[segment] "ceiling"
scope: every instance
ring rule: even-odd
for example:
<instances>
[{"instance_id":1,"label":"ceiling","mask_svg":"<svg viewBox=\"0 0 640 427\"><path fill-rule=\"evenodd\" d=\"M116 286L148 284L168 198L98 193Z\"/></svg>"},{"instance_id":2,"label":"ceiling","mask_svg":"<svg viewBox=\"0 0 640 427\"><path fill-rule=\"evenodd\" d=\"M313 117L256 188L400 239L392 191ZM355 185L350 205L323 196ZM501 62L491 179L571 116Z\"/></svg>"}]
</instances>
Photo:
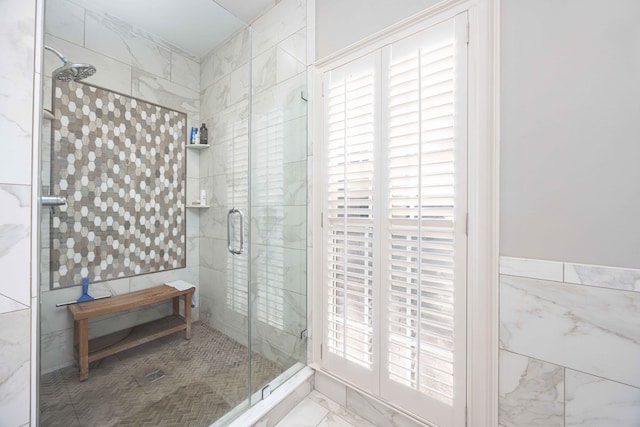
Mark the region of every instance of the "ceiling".
<instances>
[{"instance_id":1,"label":"ceiling","mask_svg":"<svg viewBox=\"0 0 640 427\"><path fill-rule=\"evenodd\" d=\"M71 0L88 9L106 12L125 21L142 30L158 36L162 39L190 53L199 59L215 46L256 17L268 7L276 3L276 0L217 0L184 0Z\"/></svg>"}]
</instances>

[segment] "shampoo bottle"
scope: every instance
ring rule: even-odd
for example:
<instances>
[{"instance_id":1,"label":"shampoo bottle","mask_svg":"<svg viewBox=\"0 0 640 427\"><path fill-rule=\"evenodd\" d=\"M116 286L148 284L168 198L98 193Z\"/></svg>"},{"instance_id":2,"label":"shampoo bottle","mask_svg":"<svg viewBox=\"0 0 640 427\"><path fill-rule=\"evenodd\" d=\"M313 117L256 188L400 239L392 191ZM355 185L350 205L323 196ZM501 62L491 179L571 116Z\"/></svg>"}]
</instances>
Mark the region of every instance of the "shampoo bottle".
<instances>
[{"instance_id":1,"label":"shampoo bottle","mask_svg":"<svg viewBox=\"0 0 640 427\"><path fill-rule=\"evenodd\" d=\"M202 123L201 127L200 128L200 143L203 144L207 144L208 142L208 130L205 123Z\"/></svg>"}]
</instances>

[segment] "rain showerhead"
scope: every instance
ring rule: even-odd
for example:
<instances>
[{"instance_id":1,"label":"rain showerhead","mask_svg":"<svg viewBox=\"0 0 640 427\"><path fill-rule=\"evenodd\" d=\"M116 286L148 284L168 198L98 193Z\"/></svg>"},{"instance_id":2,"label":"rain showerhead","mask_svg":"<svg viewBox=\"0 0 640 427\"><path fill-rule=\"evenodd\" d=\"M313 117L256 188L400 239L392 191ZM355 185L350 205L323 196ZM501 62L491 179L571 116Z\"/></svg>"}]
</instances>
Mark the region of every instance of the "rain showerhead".
<instances>
[{"instance_id":1,"label":"rain showerhead","mask_svg":"<svg viewBox=\"0 0 640 427\"><path fill-rule=\"evenodd\" d=\"M67 58L58 51L50 47L45 45L45 49L49 50L57 55L64 65L61 67L53 71L52 76L58 80L63 81L78 81L91 76L96 73L96 69L93 65L76 63L72 63L67 60Z\"/></svg>"},{"instance_id":2,"label":"rain showerhead","mask_svg":"<svg viewBox=\"0 0 640 427\"><path fill-rule=\"evenodd\" d=\"M61 67L53 71L52 76L58 80L63 81L78 81L86 78L91 76L96 73L96 69L93 65L85 64L81 64L71 63L67 62Z\"/></svg>"}]
</instances>

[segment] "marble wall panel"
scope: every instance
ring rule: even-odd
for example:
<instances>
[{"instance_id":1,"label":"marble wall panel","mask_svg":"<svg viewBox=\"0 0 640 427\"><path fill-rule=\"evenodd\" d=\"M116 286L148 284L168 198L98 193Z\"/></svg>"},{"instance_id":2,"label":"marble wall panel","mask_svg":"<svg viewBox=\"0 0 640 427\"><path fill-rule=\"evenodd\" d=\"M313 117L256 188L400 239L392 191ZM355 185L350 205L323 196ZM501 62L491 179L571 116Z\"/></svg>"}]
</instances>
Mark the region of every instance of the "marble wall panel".
<instances>
[{"instance_id":1,"label":"marble wall panel","mask_svg":"<svg viewBox=\"0 0 640 427\"><path fill-rule=\"evenodd\" d=\"M621 291L510 276L500 276L500 342L503 349L613 380L640 387L640 370L635 368L640 357L640 319L637 315L640 310L640 293Z\"/></svg>"},{"instance_id":2,"label":"marble wall panel","mask_svg":"<svg viewBox=\"0 0 640 427\"><path fill-rule=\"evenodd\" d=\"M31 180L32 126L33 98L35 11L34 1L21 1L11 0L0 3L0 50L4 57L0 64L0 134L3 138L2 153L0 160L0 183L29 185Z\"/></svg>"},{"instance_id":3,"label":"marble wall panel","mask_svg":"<svg viewBox=\"0 0 640 427\"><path fill-rule=\"evenodd\" d=\"M104 54L127 64L131 65L135 68L146 71L162 78L169 80L171 76L171 52L168 48L161 46L150 40L141 36L134 31L133 27L125 22L106 14L101 14L86 9L85 28L85 47Z\"/></svg>"},{"instance_id":4,"label":"marble wall panel","mask_svg":"<svg viewBox=\"0 0 640 427\"><path fill-rule=\"evenodd\" d=\"M137 69L134 69L132 73L132 95L137 98L185 113L191 117L198 116L200 104L199 96L198 92L184 87L171 81Z\"/></svg>"},{"instance_id":5,"label":"marble wall panel","mask_svg":"<svg viewBox=\"0 0 640 427\"><path fill-rule=\"evenodd\" d=\"M15 303L5 302L5 306L9 308L18 303L25 308L29 307L31 298L30 279L30 270L31 226L30 222L31 214L30 198L31 186L19 185L0 184L0 204L4 207L0 212L0 271L3 271L3 279L0 283L0 295L13 301Z\"/></svg>"},{"instance_id":6,"label":"marble wall panel","mask_svg":"<svg viewBox=\"0 0 640 427\"><path fill-rule=\"evenodd\" d=\"M181 85L189 89L199 92L200 88L200 64L193 60L175 52L171 52L171 81Z\"/></svg>"},{"instance_id":7,"label":"marble wall panel","mask_svg":"<svg viewBox=\"0 0 640 427\"><path fill-rule=\"evenodd\" d=\"M301 73L293 77L278 84L277 85L258 94L253 97L253 107L252 111L253 115L252 130L258 130L279 123L283 124L293 119L298 118L305 117L307 112L307 104L301 97L301 92L306 89L306 73ZM306 131L304 141L306 145Z\"/></svg>"},{"instance_id":8,"label":"marble wall panel","mask_svg":"<svg viewBox=\"0 0 640 427\"><path fill-rule=\"evenodd\" d=\"M84 41L84 22L85 10L80 6L66 0L50 0L45 3L46 9L45 32L59 38L66 40L79 46L83 45Z\"/></svg>"},{"instance_id":9,"label":"marble wall panel","mask_svg":"<svg viewBox=\"0 0 640 427\"><path fill-rule=\"evenodd\" d=\"M303 64L306 64L307 56L307 29L303 27L303 29L291 35L278 43L278 47L294 57L298 61Z\"/></svg>"},{"instance_id":10,"label":"marble wall panel","mask_svg":"<svg viewBox=\"0 0 640 427\"><path fill-rule=\"evenodd\" d=\"M0 366L0 414L2 414L2 425L17 426L29 422L30 394L30 342L28 338L30 333L31 310L27 309L8 313L0 314L0 352L2 359Z\"/></svg>"},{"instance_id":11,"label":"marble wall panel","mask_svg":"<svg viewBox=\"0 0 640 427\"><path fill-rule=\"evenodd\" d=\"M400 413L392 409L376 400L366 396L360 392L350 387L347 387L346 396L346 405L347 409L362 417L377 426L402 427L417 427L423 424L411 419Z\"/></svg>"},{"instance_id":12,"label":"marble wall panel","mask_svg":"<svg viewBox=\"0 0 640 427\"><path fill-rule=\"evenodd\" d=\"M226 216L228 210L224 207L212 207L201 215L200 220L201 221L200 234L203 237L213 238L223 240L227 238L227 221Z\"/></svg>"},{"instance_id":13,"label":"marble wall panel","mask_svg":"<svg viewBox=\"0 0 640 427\"><path fill-rule=\"evenodd\" d=\"M227 42L215 49L213 57L213 72L211 78L215 81L248 63L249 59L249 41L251 36L249 29L242 29L231 37Z\"/></svg>"},{"instance_id":14,"label":"marble wall panel","mask_svg":"<svg viewBox=\"0 0 640 427\"><path fill-rule=\"evenodd\" d=\"M307 160L303 161L295 162L285 164L283 170L284 191L283 192L283 204L291 206L306 206L307 200Z\"/></svg>"},{"instance_id":15,"label":"marble wall panel","mask_svg":"<svg viewBox=\"0 0 640 427\"><path fill-rule=\"evenodd\" d=\"M94 65L97 71L94 75L84 80L84 82L125 94L131 95L131 77L132 69L131 65L125 63L69 42L63 39L46 34L45 39L46 44L60 51L73 60ZM43 97L45 104L51 104L52 94L51 89L51 76L53 71L61 66L62 64L55 55L49 52L45 52L44 57L44 71L49 89L49 91L43 93Z\"/></svg>"},{"instance_id":16,"label":"marble wall panel","mask_svg":"<svg viewBox=\"0 0 640 427\"><path fill-rule=\"evenodd\" d=\"M315 378L315 390L332 400L341 406L346 408L346 393L347 385L337 381L320 371L316 371Z\"/></svg>"},{"instance_id":17,"label":"marble wall panel","mask_svg":"<svg viewBox=\"0 0 640 427\"><path fill-rule=\"evenodd\" d=\"M563 282L563 263L554 261L535 260L519 258L507 257L502 256L500 259L500 274L541 279Z\"/></svg>"},{"instance_id":18,"label":"marble wall panel","mask_svg":"<svg viewBox=\"0 0 640 427\"><path fill-rule=\"evenodd\" d=\"M500 354L499 409L499 423L505 427L518 427L523 426L538 427L564 426L564 393L565 389L564 368L545 362L502 350Z\"/></svg>"},{"instance_id":19,"label":"marble wall panel","mask_svg":"<svg viewBox=\"0 0 640 427\"><path fill-rule=\"evenodd\" d=\"M254 21L252 25L253 31L253 38L252 51L254 57L299 31L305 27L307 14L306 5L306 1L302 0L285 0L280 2L274 7Z\"/></svg>"},{"instance_id":20,"label":"marble wall panel","mask_svg":"<svg viewBox=\"0 0 640 427\"><path fill-rule=\"evenodd\" d=\"M618 268L577 264L571 263L564 263L564 282L569 283L623 290L640 292L640 270L634 269Z\"/></svg>"},{"instance_id":21,"label":"marble wall panel","mask_svg":"<svg viewBox=\"0 0 640 427\"><path fill-rule=\"evenodd\" d=\"M248 100L249 82L249 65L244 65L239 68L224 76L216 81L210 86L204 89L202 93L201 113L203 118L208 118L221 111L239 102Z\"/></svg>"},{"instance_id":22,"label":"marble wall panel","mask_svg":"<svg viewBox=\"0 0 640 427\"><path fill-rule=\"evenodd\" d=\"M631 427L640 425L640 389L583 373L571 370L566 371L566 427L597 427L604 426Z\"/></svg>"}]
</instances>

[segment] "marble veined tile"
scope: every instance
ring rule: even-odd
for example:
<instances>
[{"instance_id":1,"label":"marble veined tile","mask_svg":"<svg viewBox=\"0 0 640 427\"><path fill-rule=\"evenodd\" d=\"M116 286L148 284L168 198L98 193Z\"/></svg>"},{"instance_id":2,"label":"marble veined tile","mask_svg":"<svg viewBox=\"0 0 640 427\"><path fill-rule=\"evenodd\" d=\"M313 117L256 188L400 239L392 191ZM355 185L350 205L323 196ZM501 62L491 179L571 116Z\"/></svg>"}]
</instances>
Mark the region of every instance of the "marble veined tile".
<instances>
[{"instance_id":1,"label":"marble veined tile","mask_svg":"<svg viewBox=\"0 0 640 427\"><path fill-rule=\"evenodd\" d=\"M318 427L354 427L354 425L348 422L343 418L337 415L332 413L328 413L318 425Z\"/></svg>"},{"instance_id":2,"label":"marble veined tile","mask_svg":"<svg viewBox=\"0 0 640 427\"><path fill-rule=\"evenodd\" d=\"M48 0L45 4L46 8L45 31L47 33L68 41L77 45L82 46L84 42L84 26L85 8L66 0Z\"/></svg>"},{"instance_id":3,"label":"marble veined tile","mask_svg":"<svg viewBox=\"0 0 640 427\"><path fill-rule=\"evenodd\" d=\"M118 19L105 14L100 14L87 10L85 32L85 47L101 53L131 65L136 68L170 80L171 74L171 51L148 39L137 34L132 26Z\"/></svg>"},{"instance_id":4,"label":"marble veined tile","mask_svg":"<svg viewBox=\"0 0 640 427\"><path fill-rule=\"evenodd\" d=\"M0 293L0 314L21 310L23 310L29 307L19 303L16 301L6 297Z\"/></svg>"},{"instance_id":5,"label":"marble veined tile","mask_svg":"<svg viewBox=\"0 0 640 427\"><path fill-rule=\"evenodd\" d=\"M253 39L252 50L254 57L302 29L306 24L306 1L302 0L283 0L256 20L252 25L253 33Z\"/></svg>"},{"instance_id":6,"label":"marble veined tile","mask_svg":"<svg viewBox=\"0 0 640 427\"><path fill-rule=\"evenodd\" d=\"M30 204L30 187L21 185L0 185L0 227L0 269L3 273L3 277L0 283L0 293L21 304L29 306L31 297L30 282L30 217L31 213Z\"/></svg>"},{"instance_id":7,"label":"marble veined tile","mask_svg":"<svg viewBox=\"0 0 640 427\"><path fill-rule=\"evenodd\" d=\"M193 60L175 52L172 52L171 57L171 81L196 91L200 91L200 64Z\"/></svg>"},{"instance_id":8,"label":"marble veined tile","mask_svg":"<svg viewBox=\"0 0 640 427\"><path fill-rule=\"evenodd\" d=\"M552 363L640 387L640 372L637 368L640 357L640 293L615 290L507 276L500 277L500 343L502 348Z\"/></svg>"},{"instance_id":9,"label":"marble veined tile","mask_svg":"<svg viewBox=\"0 0 640 427\"><path fill-rule=\"evenodd\" d=\"M30 421L30 397L30 331L31 311L27 309L0 315L0 353L3 359L0 368L0 424L4 426L18 426Z\"/></svg>"},{"instance_id":10,"label":"marble veined tile","mask_svg":"<svg viewBox=\"0 0 640 427\"><path fill-rule=\"evenodd\" d=\"M306 397L302 402L301 402L279 422L276 425L276 427L316 427L328 413L328 410L319 404Z\"/></svg>"},{"instance_id":11,"label":"marble veined tile","mask_svg":"<svg viewBox=\"0 0 640 427\"><path fill-rule=\"evenodd\" d=\"M309 394L308 398L329 410L329 413L323 422L318 426L343 426L366 427L373 427L373 425L359 416L346 409L343 404L340 404L329 398L324 394L315 390ZM316 372L316 388L318 388L318 375ZM346 405L346 389L342 389L345 395L344 401Z\"/></svg>"},{"instance_id":12,"label":"marble veined tile","mask_svg":"<svg viewBox=\"0 0 640 427\"><path fill-rule=\"evenodd\" d=\"M506 427L538 427L564 426L564 368L555 365L502 350L500 354L499 399L499 418L500 424Z\"/></svg>"},{"instance_id":13,"label":"marble veined tile","mask_svg":"<svg viewBox=\"0 0 640 427\"><path fill-rule=\"evenodd\" d=\"M563 263L560 262L509 257L500 256L500 274L539 279L563 282Z\"/></svg>"},{"instance_id":14,"label":"marble veined tile","mask_svg":"<svg viewBox=\"0 0 640 427\"><path fill-rule=\"evenodd\" d=\"M303 72L258 94L253 97L253 106L252 111L253 115L252 130L257 130L272 126L281 125L298 118L306 118L307 108L307 104L301 97L301 91L307 89L306 72ZM300 151L305 155L295 159L285 159L285 161L303 160L306 156L306 126L305 129L304 138L300 140L304 145ZM285 141L299 141L290 139L285 137Z\"/></svg>"},{"instance_id":15,"label":"marble veined tile","mask_svg":"<svg viewBox=\"0 0 640 427\"><path fill-rule=\"evenodd\" d=\"M50 35L45 35L45 43L59 50L73 60L94 65L97 70L95 74L83 81L89 84L96 85L122 94L131 95L131 76L132 68L130 65L112 58ZM61 63L56 56L48 52L45 52L44 59L44 73L47 77L43 79L48 82L49 88L49 92L44 92L44 103L51 103L51 72L61 66Z\"/></svg>"},{"instance_id":16,"label":"marble veined tile","mask_svg":"<svg viewBox=\"0 0 640 427\"><path fill-rule=\"evenodd\" d=\"M215 81L248 63L249 57L249 45L250 35L248 29L242 29L221 45L214 50L212 72L213 70L212 79Z\"/></svg>"},{"instance_id":17,"label":"marble veined tile","mask_svg":"<svg viewBox=\"0 0 640 427\"><path fill-rule=\"evenodd\" d=\"M594 286L640 292L640 270L633 269L587 265L568 263L564 263L564 282L569 283L580 284L590 286Z\"/></svg>"},{"instance_id":18,"label":"marble veined tile","mask_svg":"<svg viewBox=\"0 0 640 427\"><path fill-rule=\"evenodd\" d=\"M315 387L320 396L327 400L343 407L346 407L346 385L330 377L319 371L316 371L315 380Z\"/></svg>"},{"instance_id":19,"label":"marble veined tile","mask_svg":"<svg viewBox=\"0 0 640 427\"><path fill-rule=\"evenodd\" d=\"M0 2L0 50L4 59L0 62L0 135L2 135L2 156L0 160L0 183L31 184L32 123L33 103L34 39L35 27L35 9L33 1L7 0Z\"/></svg>"},{"instance_id":20,"label":"marble veined tile","mask_svg":"<svg viewBox=\"0 0 640 427\"><path fill-rule=\"evenodd\" d=\"M307 32L306 28L305 28L293 34L279 43L278 47L294 57L302 64L306 64L307 57L306 47L307 49L307 39L306 41Z\"/></svg>"},{"instance_id":21,"label":"marble veined tile","mask_svg":"<svg viewBox=\"0 0 640 427\"><path fill-rule=\"evenodd\" d=\"M566 375L566 427L598 427L602 426L633 427L640 425L640 389L568 369Z\"/></svg>"},{"instance_id":22,"label":"marble veined tile","mask_svg":"<svg viewBox=\"0 0 640 427\"><path fill-rule=\"evenodd\" d=\"M404 427L418 427L423 425L384 405L347 386L347 409L360 416L377 426Z\"/></svg>"},{"instance_id":23,"label":"marble veined tile","mask_svg":"<svg viewBox=\"0 0 640 427\"><path fill-rule=\"evenodd\" d=\"M190 116L199 114L200 97L198 92L151 74L134 69L132 75L132 95L143 100L185 113Z\"/></svg>"}]
</instances>

